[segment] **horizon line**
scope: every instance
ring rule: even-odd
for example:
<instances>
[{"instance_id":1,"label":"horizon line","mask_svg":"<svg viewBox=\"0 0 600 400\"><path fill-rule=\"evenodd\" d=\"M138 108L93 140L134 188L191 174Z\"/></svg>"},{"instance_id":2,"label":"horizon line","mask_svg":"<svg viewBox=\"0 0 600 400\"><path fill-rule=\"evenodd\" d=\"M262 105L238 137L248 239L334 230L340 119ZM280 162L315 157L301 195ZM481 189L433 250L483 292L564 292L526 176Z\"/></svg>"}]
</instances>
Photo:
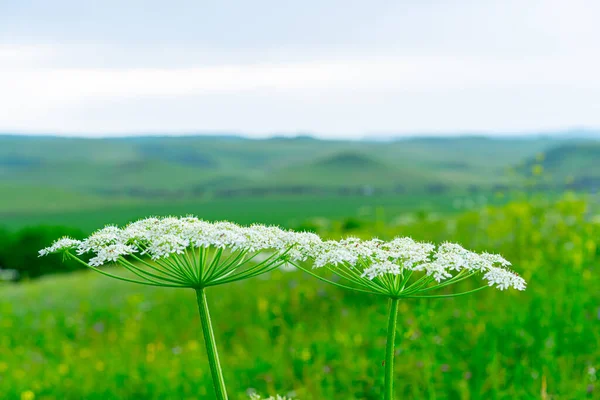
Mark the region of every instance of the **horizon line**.
<instances>
[{"instance_id":1,"label":"horizon line","mask_svg":"<svg viewBox=\"0 0 600 400\"><path fill-rule=\"evenodd\" d=\"M181 131L165 132L153 131L103 132L84 132L16 131L0 130L0 137L56 138L73 139L119 139L154 138L222 138L256 140L285 139L307 139L333 141L388 141L414 139L449 138L478 138L501 139L507 138L514 139L528 139L533 138L570 136L574 138L583 138L596 137L600 139L600 128L576 127L571 128L513 131L504 131L484 130L480 131L470 130L461 131L459 130L432 132L423 131L392 133L366 133L354 136L338 136L332 137L322 133L297 131L293 132L276 132L261 134L253 134L241 131Z\"/></svg>"}]
</instances>

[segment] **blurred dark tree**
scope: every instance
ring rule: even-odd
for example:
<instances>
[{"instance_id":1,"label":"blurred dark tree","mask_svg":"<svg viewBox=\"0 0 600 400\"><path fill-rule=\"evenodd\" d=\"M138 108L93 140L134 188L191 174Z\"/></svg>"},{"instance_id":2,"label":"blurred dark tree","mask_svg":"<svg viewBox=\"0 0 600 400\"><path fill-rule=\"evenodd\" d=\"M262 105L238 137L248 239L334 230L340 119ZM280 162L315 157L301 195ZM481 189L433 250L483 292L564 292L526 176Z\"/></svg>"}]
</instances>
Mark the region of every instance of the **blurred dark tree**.
<instances>
[{"instance_id":1,"label":"blurred dark tree","mask_svg":"<svg viewBox=\"0 0 600 400\"><path fill-rule=\"evenodd\" d=\"M8 231L0 227L0 269L7 269L6 264L7 264L8 252L12 245L11 240L12 242L12 237Z\"/></svg>"},{"instance_id":2,"label":"blurred dark tree","mask_svg":"<svg viewBox=\"0 0 600 400\"><path fill-rule=\"evenodd\" d=\"M316 223L312 221L308 220L293 226L293 229L297 231L306 232L310 232L315 233L319 232L321 227Z\"/></svg>"},{"instance_id":3,"label":"blurred dark tree","mask_svg":"<svg viewBox=\"0 0 600 400\"><path fill-rule=\"evenodd\" d=\"M61 226L37 226L25 228L12 234L5 231L0 230L0 243L2 243L2 247L0 247L0 268L17 271L19 280L34 278L47 274L61 272L67 272L82 268L82 265L70 260L63 262L61 255L52 255L40 258L38 255L39 250L50 245L55 240L64 236L80 239L84 237L84 233L80 230Z\"/></svg>"},{"instance_id":4,"label":"blurred dark tree","mask_svg":"<svg viewBox=\"0 0 600 400\"><path fill-rule=\"evenodd\" d=\"M348 232L357 230L362 228L365 226L365 222L356 218L347 218L343 220L341 226L341 230L344 232Z\"/></svg>"}]
</instances>

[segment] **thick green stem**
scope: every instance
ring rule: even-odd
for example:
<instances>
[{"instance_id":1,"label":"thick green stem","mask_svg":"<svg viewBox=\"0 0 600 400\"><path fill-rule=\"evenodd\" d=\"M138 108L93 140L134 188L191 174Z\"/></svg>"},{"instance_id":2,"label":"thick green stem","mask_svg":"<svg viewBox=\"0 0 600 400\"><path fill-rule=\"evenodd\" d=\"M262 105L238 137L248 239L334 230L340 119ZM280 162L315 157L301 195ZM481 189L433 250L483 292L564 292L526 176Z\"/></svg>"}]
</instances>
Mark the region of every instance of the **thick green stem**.
<instances>
[{"instance_id":1,"label":"thick green stem","mask_svg":"<svg viewBox=\"0 0 600 400\"><path fill-rule=\"evenodd\" d=\"M393 382L394 362L394 356L395 340L399 299L395 298L390 299L389 313L387 337L385 365L385 377L384 400L393 400L394 396Z\"/></svg>"},{"instance_id":2,"label":"thick green stem","mask_svg":"<svg viewBox=\"0 0 600 400\"><path fill-rule=\"evenodd\" d=\"M210 367L217 400L227 400L227 392L219 359L208 306L205 291L205 289L196 289L197 301L202 325L202 329L208 357Z\"/></svg>"}]
</instances>

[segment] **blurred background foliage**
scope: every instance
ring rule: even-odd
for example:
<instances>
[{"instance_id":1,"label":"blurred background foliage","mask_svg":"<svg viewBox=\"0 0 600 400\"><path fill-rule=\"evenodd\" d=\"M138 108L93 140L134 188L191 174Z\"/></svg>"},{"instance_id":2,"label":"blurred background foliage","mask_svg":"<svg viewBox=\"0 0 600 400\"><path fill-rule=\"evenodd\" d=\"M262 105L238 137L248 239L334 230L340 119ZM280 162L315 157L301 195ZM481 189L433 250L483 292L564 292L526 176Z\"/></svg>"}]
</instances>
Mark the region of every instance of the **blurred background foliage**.
<instances>
[{"instance_id":1,"label":"blurred background foliage","mask_svg":"<svg viewBox=\"0 0 600 400\"><path fill-rule=\"evenodd\" d=\"M432 399L560 399L600 398L596 369L600 369L600 223L594 197L570 194L562 196L530 195L514 193L504 205L482 205L466 211L440 214L416 208L412 212L394 213L379 207L350 218L306 220L292 224L294 228L312 230L332 239L347 236L391 238L400 234L435 242L456 241L471 249L498 252L513 262L515 268L530 284L525 292L486 290L472 296L435 300L406 300L401 303L397 344L397 392L399 398ZM192 292L144 287L114 281L85 270L63 276L50 276L34 281L0 287L0 392L10 399L212 398L210 380ZM252 387L260 393L291 393L302 399L380 399L386 302L379 298L344 291L312 279L300 271L278 271L251 281L210 289L209 298L226 378L233 398L243 398ZM60 264L60 257L49 258L42 264L31 254L56 235L82 233L61 228L35 228L1 234L12 245L0 254L6 265L30 265L20 273L30 278L53 269L72 268ZM454 201L478 201L463 195ZM25 259L9 261L16 252ZM466 289L478 282L464 282Z\"/></svg>"},{"instance_id":2,"label":"blurred background foliage","mask_svg":"<svg viewBox=\"0 0 600 400\"><path fill-rule=\"evenodd\" d=\"M13 233L6 230L0 230L0 240L3 245L0 249L0 268L11 273L5 272L5 280L12 280L17 281L34 278L47 274L72 271L80 268L80 264L69 260L63 260L59 257L55 257L51 260L45 260L38 257L38 251L58 238L65 236L80 239L84 238L84 233L79 229L60 226L42 226L25 227Z\"/></svg>"},{"instance_id":3,"label":"blurred background foliage","mask_svg":"<svg viewBox=\"0 0 600 400\"><path fill-rule=\"evenodd\" d=\"M104 399L183 399L212 398L211 383L193 292L145 287L114 281L61 260L60 256L37 258L38 250L64 234L79 238L107 224L118 224L153 215L195 215L208 220L229 220L244 224L257 222L313 231L331 239L349 236L391 238L400 235L433 242L456 241L470 249L500 253L514 263L514 269L530 283L526 292L487 290L471 296L432 300L406 300L400 304L396 385L398 398L429 399L600 399L600 258L599 153L598 141L562 136L490 139L482 137L416 138L385 142L324 141L308 137L250 140L237 137L82 139L0 136L0 398L23 400ZM278 271L251 281L210 289L209 298L219 347L232 399L245 398L247 392L291 394L300 399L380 399L387 303L381 299L336 289L297 271ZM465 290L478 282L462 282Z\"/></svg>"}]
</instances>

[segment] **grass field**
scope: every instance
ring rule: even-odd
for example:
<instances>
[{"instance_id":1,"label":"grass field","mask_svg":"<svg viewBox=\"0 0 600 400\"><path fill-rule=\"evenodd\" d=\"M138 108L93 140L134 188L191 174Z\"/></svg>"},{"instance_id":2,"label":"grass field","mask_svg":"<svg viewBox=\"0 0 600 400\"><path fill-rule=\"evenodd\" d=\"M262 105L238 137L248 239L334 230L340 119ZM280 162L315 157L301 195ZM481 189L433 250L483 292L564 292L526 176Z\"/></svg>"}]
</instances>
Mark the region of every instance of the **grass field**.
<instances>
[{"instance_id":1,"label":"grass field","mask_svg":"<svg viewBox=\"0 0 600 400\"><path fill-rule=\"evenodd\" d=\"M206 220L231 220L242 224L261 223L293 226L313 218L321 218L336 219L348 217L372 219L391 219L404 212L457 212L455 200L467 200L472 207L481 206L483 201L487 203L500 203L507 200L491 194L487 196L471 196L459 193L438 195L405 195L303 196L276 196L249 198L238 198L159 201L128 201L79 203L75 197L72 203L62 203L61 209L43 208L17 209L11 212L8 203L3 212L0 208L1 224L7 228L14 229L32 225L64 225L90 231L100 228L107 224L123 224L129 221L152 215L184 215L193 214Z\"/></svg>"},{"instance_id":2,"label":"grass field","mask_svg":"<svg viewBox=\"0 0 600 400\"><path fill-rule=\"evenodd\" d=\"M441 218L429 218L393 224L376 221L356 227L352 234L387 238L400 234L436 241L455 240L470 248L503 253L530 284L524 293L486 290L475 295L441 300L414 300L401 302L397 348L396 388L398 398L435 399L589 399L600 398L596 369L600 371L600 227L585 200L566 199L556 202L512 202L499 208L486 208ZM161 399L211 398L211 383L192 291L148 288L115 281L86 271L0 288L0 391L6 399ZM250 387L262 393L293 393L300 399L380 399L386 303L376 298L343 291L310 278L301 272L278 272L239 284L210 289L209 296L221 357L232 398L242 398ZM265 207L262 215L290 212L290 203L272 209ZM325 236L344 235L332 223ZM97 219L84 222L90 226L111 221ZM329 212L342 216L333 201ZM139 208L140 217L151 211Z\"/></svg>"},{"instance_id":3,"label":"grass field","mask_svg":"<svg viewBox=\"0 0 600 400\"><path fill-rule=\"evenodd\" d=\"M46 273L58 267L35 256L40 235L75 227L84 232L153 215L194 215L207 220L229 220L243 224L260 223L314 230L325 237L338 238L350 235L387 239L400 235L433 242L456 241L473 250L500 253L514 263L514 269L530 283L524 293L488 290L469 296L437 300L408 300L400 302L395 383L397 398L428 399L599 399L600 391L600 204L598 196L559 196L567 182L587 191L596 187L598 145L588 141L547 138L492 140L478 137L409 139L390 142L319 141L311 138L255 140L236 138L153 138L97 140L0 136L0 229L9 244L0 249L0 262ZM211 381L193 291L157 289L118 282L86 270L12 284L0 284L0 398L23 400L102 399L213 399ZM251 388L262 394L288 393L301 400L381 399L387 303L377 298L343 291L296 271L276 271L268 275L207 291L225 375L231 399L243 399ZM6 257L12 251L25 257ZM464 290L476 283L464 282Z\"/></svg>"}]
</instances>

